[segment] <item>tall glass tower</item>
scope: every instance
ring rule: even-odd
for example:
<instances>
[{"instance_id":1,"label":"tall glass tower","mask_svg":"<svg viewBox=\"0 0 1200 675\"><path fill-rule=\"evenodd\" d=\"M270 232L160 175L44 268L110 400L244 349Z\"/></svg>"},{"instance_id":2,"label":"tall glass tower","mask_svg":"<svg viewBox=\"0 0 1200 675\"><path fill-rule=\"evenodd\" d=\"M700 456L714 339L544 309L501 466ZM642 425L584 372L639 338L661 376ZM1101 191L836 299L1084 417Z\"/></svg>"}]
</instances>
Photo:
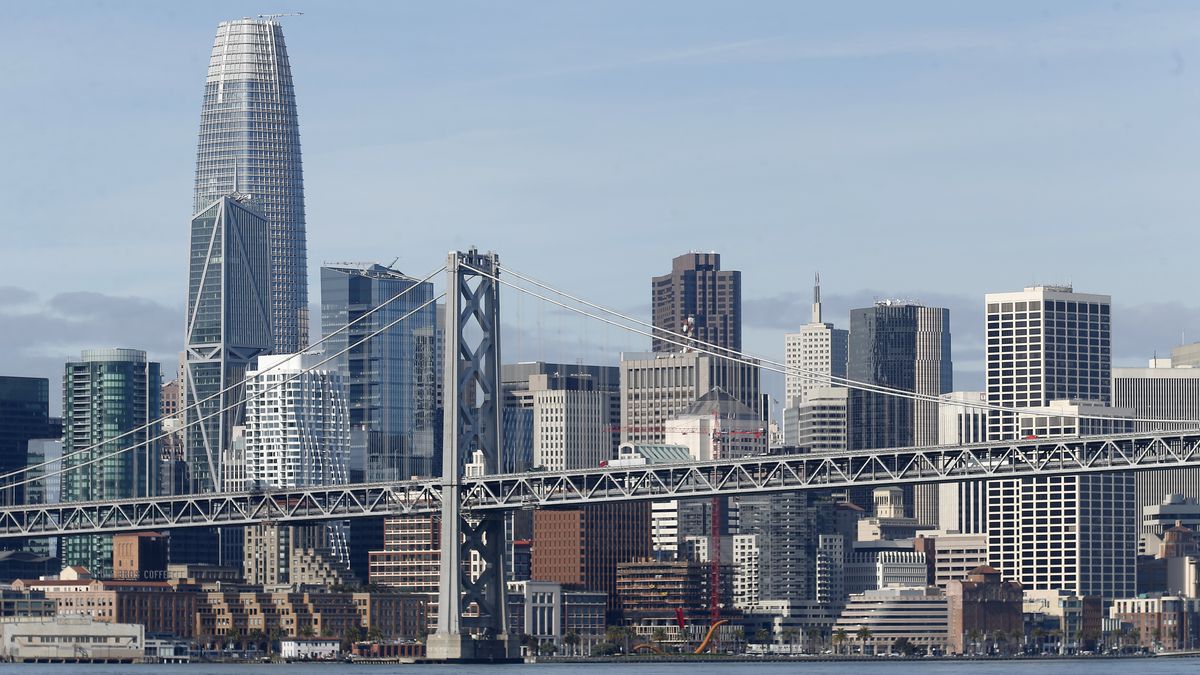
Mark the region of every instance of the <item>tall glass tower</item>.
<instances>
[{"instance_id":1,"label":"tall glass tower","mask_svg":"<svg viewBox=\"0 0 1200 675\"><path fill-rule=\"evenodd\" d=\"M308 343L305 215L299 130L292 78L281 26L276 21L246 18L219 23L208 70L199 135L193 213L198 213L223 196L232 193L249 194L269 224L271 321L274 353L300 352Z\"/></svg>"}]
</instances>

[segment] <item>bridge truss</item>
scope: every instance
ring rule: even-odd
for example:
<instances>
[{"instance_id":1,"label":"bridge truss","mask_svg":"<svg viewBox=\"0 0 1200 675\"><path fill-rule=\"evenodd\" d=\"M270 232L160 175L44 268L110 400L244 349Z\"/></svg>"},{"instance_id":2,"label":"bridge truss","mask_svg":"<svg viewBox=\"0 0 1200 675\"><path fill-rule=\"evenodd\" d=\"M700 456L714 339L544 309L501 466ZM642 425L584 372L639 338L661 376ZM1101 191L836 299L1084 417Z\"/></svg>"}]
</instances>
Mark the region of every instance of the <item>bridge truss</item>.
<instances>
[{"instance_id":1,"label":"bridge truss","mask_svg":"<svg viewBox=\"0 0 1200 675\"><path fill-rule=\"evenodd\" d=\"M1034 439L1005 443L878 450L829 454L773 455L677 464L609 467L561 472L531 472L462 478L458 486L459 505L465 518L514 509L573 507L605 502L646 501L911 483L927 483L1080 474L1116 471L1200 467L1200 431L1173 431L1078 438ZM0 508L0 539L248 524L264 522L301 522L441 512L445 485L439 480L414 481L292 489L259 493L163 497Z\"/></svg>"}]
</instances>

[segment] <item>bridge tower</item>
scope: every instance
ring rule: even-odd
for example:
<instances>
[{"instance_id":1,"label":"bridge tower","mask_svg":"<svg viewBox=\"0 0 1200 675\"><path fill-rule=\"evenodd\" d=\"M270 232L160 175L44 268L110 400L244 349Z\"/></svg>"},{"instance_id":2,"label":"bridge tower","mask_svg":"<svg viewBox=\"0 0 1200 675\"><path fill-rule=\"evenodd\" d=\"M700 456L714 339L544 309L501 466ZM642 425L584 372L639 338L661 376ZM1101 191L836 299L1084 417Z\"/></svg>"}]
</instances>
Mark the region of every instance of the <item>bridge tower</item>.
<instances>
[{"instance_id":1,"label":"bridge tower","mask_svg":"<svg viewBox=\"0 0 1200 675\"><path fill-rule=\"evenodd\" d=\"M500 387L500 327L498 255L480 253L473 248L467 252L450 252L447 267L445 358L445 406L442 485L441 566L437 630L427 640L427 657L432 660L458 662L499 662L516 660L517 641L508 639L504 558L505 527L503 513L495 512L473 515L460 510L464 464L482 457L485 473L498 473L501 466L501 418L504 398Z\"/></svg>"}]
</instances>

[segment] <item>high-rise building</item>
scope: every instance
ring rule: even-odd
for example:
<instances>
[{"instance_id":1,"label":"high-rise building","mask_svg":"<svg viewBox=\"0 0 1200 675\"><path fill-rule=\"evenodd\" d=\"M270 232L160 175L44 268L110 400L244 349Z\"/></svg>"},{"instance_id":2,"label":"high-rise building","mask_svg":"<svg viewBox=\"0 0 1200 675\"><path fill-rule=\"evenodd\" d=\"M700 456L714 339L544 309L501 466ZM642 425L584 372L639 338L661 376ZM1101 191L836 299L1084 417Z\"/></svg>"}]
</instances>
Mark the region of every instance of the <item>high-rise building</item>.
<instances>
[{"instance_id":1,"label":"high-rise building","mask_svg":"<svg viewBox=\"0 0 1200 675\"><path fill-rule=\"evenodd\" d=\"M437 385L435 318L432 285L378 264L325 266L321 268L322 319L326 354L337 354L351 345L362 343L332 361L348 386L351 433L350 475L352 482L359 480L374 482L406 480L415 476L434 476L441 468L433 466ZM411 313L407 318L365 342L366 337ZM374 310L371 314L340 333L334 332Z\"/></svg>"},{"instance_id":2,"label":"high-rise building","mask_svg":"<svg viewBox=\"0 0 1200 675\"><path fill-rule=\"evenodd\" d=\"M951 351L950 315L948 309L928 307L909 302L889 300L877 302L872 307L852 310L849 343L849 379L935 398L953 389ZM852 395L850 449L863 449L936 445L938 438L938 403L927 400L912 400L886 394L856 390Z\"/></svg>"},{"instance_id":3,"label":"high-rise building","mask_svg":"<svg viewBox=\"0 0 1200 675\"><path fill-rule=\"evenodd\" d=\"M617 565L621 563L646 558L650 553L650 507L648 503L600 504L565 510L538 510L534 512L534 540L531 564L531 577L536 580L557 582L571 588L601 591L608 594L608 611L611 619L619 613L616 585Z\"/></svg>"},{"instance_id":4,"label":"high-rise building","mask_svg":"<svg viewBox=\"0 0 1200 675\"><path fill-rule=\"evenodd\" d=\"M350 433L344 379L330 364L317 367L324 355L318 352L260 357L257 368L247 372L247 398L245 427L246 489L272 489L343 484L347 482L346 457L349 449Z\"/></svg>"},{"instance_id":5,"label":"high-rise building","mask_svg":"<svg viewBox=\"0 0 1200 675\"><path fill-rule=\"evenodd\" d=\"M1020 409L1012 413L991 411L988 415L988 440L1004 441L1026 436L1076 436L1132 430L1132 423L1113 418L1130 417L1129 409L1111 408L1111 301L1109 296L1074 292L1070 286L1035 286L1019 292L986 294L988 404ZM1135 592L1137 539L1133 475L1116 473L995 480L987 482L987 525L989 564L1030 590L1060 589L1081 595L1123 597Z\"/></svg>"},{"instance_id":6,"label":"high-rise building","mask_svg":"<svg viewBox=\"0 0 1200 675\"><path fill-rule=\"evenodd\" d=\"M274 339L269 346L274 353L296 353L308 345L307 261L301 148L294 88L282 27L274 20L245 18L219 23L207 72L199 133L194 196L194 213L209 209L213 202L230 193L249 193L264 216L269 230L269 285L260 288L268 304L268 316Z\"/></svg>"},{"instance_id":7,"label":"high-rise building","mask_svg":"<svg viewBox=\"0 0 1200 675\"><path fill-rule=\"evenodd\" d=\"M846 451L848 447L848 409L851 389L843 387L822 387L807 391L805 400L796 407L785 409L785 446L797 447L813 453Z\"/></svg>"},{"instance_id":8,"label":"high-rise building","mask_svg":"<svg viewBox=\"0 0 1200 675\"><path fill-rule=\"evenodd\" d=\"M816 588L818 549L821 533L828 533L831 528L834 507L833 502L810 493L801 492L772 495L742 497L739 501L738 536L755 535L754 543L758 558L755 563L758 573L756 602L772 600L789 601L815 600L818 596Z\"/></svg>"},{"instance_id":9,"label":"high-rise building","mask_svg":"<svg viewBox=\"0 0 1200 675\"><path fill-rule=\"evenodd\" d=\"M64 450L62 486L63 501L102 501L155 495L158 489L158 420L161 413L161 380L159 363L148 361L144 351L132 349L96 349L83 351L79 360L66 363L64 378ZM103 534L64 537L62 550L64 565L82 565L98 577L112 575L112 537Z\"/></svg>"},{"instance_id":10,"label":"high-rise building","mask_svg":"<svg viewBox=\"0 0 1200 675\"><path fill-rule=\"evenodd\" d=\"M928 397L936 397L953 390L949 309L929 307L906 301L887 300L877 302L871 307L851 310L848 375L851 380L914 393ZM849 395L847 445L850 450L935 445L938 439L938 402L927 399L914 400L874 391L853 390ZM938 493L935 485L919 485L911 488L914 515L923 523L936 522ZM852 500L865 497L862 490L849 490Z\"/></svg>"},{"instance_id":11,"label":"high-rise building","mask_svg":"<svg viewBox=\"0 0 1200 675\"><path fill-rule=\"evenodd\" d=\"M230 483L229 489L273 489L343 484L347 482L346 460L350 441L349 413L344 380L332 365L318 366L325 356L321 352L259 357L257 369L247 372L245 443L245 487L239 488ZM346 526L340 522L293 526L264 523L246 527L243 565L247 582L270 585L343 583L350 576Z\"/></svg>"},{"instance_id":12,"label":"high-rise building","mask_svg":"<svg viewBox=\"0 0 1200 675\"><path fill-rule=\"evenodd\" d=\"M231 451L233 428L242 424L244 418L243 377L256 358L272 349L267 222L244 195L225 195L200 210L191 220L191 250L184 372L185 410L184 444L188 475L186 484L190 493L222 490L225 478L223 467Z\"/></svg>"},{"instance_id":13,"label":"high-rise building","mask_svg":"<svg viewBox=\"0 0 1200 675\"><path fill-rule=\"evenodd\" d=\"M721 270L720 253L692 253L673 258L671 272L652 279L652 320L655 327L652 352L679 352L683 347L663 339L682 341L678 336L671 337L668 333L685 334L693 341L735 351L741 351L741 271Z\"/></svg>"},{"instance_id":14,"label":"high-rise building","mask_svg":"<svg viewBox=\"0 0 1200 675\"><path fill-rule=\"evenodd\" d=\"M829 382L816 379L814 375L838 378L847 377L848 343L849 334L847 330L834 328L833 323L823 323L819 276L815 282L811 322L801 327L799 331L785 335L785 360L787 371L785 378L785 406L790 409L805 403L813 390L832 386Z\"/></svg>"},{"instance_id":15,"label":"high-rise building","mask_svg":"<svg viewBox=\"0 0 1200 675\"><path fill-rule=\"evenodd\" d=\"M1051 401L1083 401L1107 405L1111 402L1111 298L1106 295L1076 293L1070 286L1035 286L1019 292L986 294L987 353L986 368L988 403L994 406L1024 409L1049 405ZM1017 417L1014 413L992 412L988 418L988 440L1012 440L1018 437Z\"/></svg>"},{"instance_id":16,"label":"high-rise building","mask_svg":"<svg viewBox=\"0 0 1200 675\"><path fill-rule=\"evenodd\" d=\"M763 414L759 368L755 365L737 362L696 352L667 354L643 353L623 353L620 365L621 399L621 443L663 443L665 436L665 421L686 409L701 396L719 387L759 415Z\"/></svg>"},{"instance_id":17,"label":"high-rise building","mask_svg":"<svg viewBox=\"0 0 1200 675\"><path fill-rule=\"evenodd\" d=\"M548 467L583 468L617 456L620 418L620 392L619 369L613 366L535 362L524 362L501 366L501 384L505 397L504 427L506 455L504 459L506 470L522 471L532 464ZM529 411L529 427L527 436L521 411Z\"/></svg>"},{"instance_id":18,"label":"high-rise building","mask_svg":"<svg viewBox=\"0 0 1200 675\"><path fill-rule=\"evenodd\" d=\"M7 474L25 469L28 461L29 441L36 439L53 439L49 410L49 380L42 378L0 376L0 474ZM25 503L26 485L20 485L27 477L23 475L17 475L5 480L12 486L2 486L0 493L0 505L9 506Z\"/></svg>"},{"instance_id":19,"label":"high-rise building","mask_svg":"<svg viewBox=\"0 0 1200 675\"><path fill-rule=\"evenodd\" d=\"M1194 344L1174 348L1173 354L1179 354L1181 360L1157 358L1151 359L1147 368L1112 368L1112 390L1114 407L1129 408L1136 418L1143 420L1194 420L1175 423L1140 421L1133 423L1136 431L1179 430L1194 428L1200 417L1200 367L1200 363L1193 365L1193 355L1200 353ZM1181 494L1195 498L1200 497L1200 468L1191 467L1145 471L1136 473L1135 499L1139 508L1154 507L1170 494Z\"/></svg>"}]
</instances>

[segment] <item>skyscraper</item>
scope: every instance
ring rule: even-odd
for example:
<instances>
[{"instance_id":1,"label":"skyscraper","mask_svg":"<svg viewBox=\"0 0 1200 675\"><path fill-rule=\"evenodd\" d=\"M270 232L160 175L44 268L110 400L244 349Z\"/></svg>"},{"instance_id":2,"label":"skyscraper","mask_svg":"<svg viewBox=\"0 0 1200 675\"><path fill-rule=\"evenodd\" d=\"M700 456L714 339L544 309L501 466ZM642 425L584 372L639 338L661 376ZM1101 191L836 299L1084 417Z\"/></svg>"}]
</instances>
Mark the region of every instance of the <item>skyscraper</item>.
<instances>
[{"instance_id":1,"label":"skyscraper","mask_svg":"<svg viewBox=\"0 0 1200 675\"><path fill-rule=\"evenodd\" d=\"M1076 436L1132 430L1132 423L1111 420L1079 418L1080 414L1103 417L1129 416L1131 411L1111 408L1110 296L1078 293L1068 286L1036 286L1019 292L986 294L987 360L987 392L989 404L1037 411L1028 413L988 412L988 439L1004 441L1031 434L1041 437L1060 435ZM1011 579L1020 581L1029 589L1064 589L1079 594L1123 597L1134 592L1136 548L1134 478L1129 473L993 480L987 482L987 524L989 563ZM1043 526L1053 518L1054 527Z\"/></svg>"},{"instance_id":2,"label":"skyscraper","mask_svg":"<svg viewBox=\"0 0 1200 675\"><path fill-rule=\"evenodd\" d=\"M191 225L191 248L184 362L185 419L184 442L189 492L220 490L224 484L223 465L232 445L232 428L241 424L244 416L243 387L239 385L255 358L271 349L269 269L267 223L245 195L219 197L193 217Z\"/></svg>"},{"instance_id":3,"label":"skyscraper","mask_svg":"<svg viewBox=\"0 0 1200 675\"><path fill-rule=\"evenodd\" d=\"M433 286L381 265L327 266L321 268L322 321L328 355L338 353L411 312L411 316L330 362L348 385L351 433L350 474L352 480L395 481L434 474L440 467L433 466L436 383L435 305L429 302L433 297ZM339 334L332 333L372 311L376 311Z\"/></svg>"},{"instance_id":4,"label":"skyscraper","mask_svg":"<svg viewBox=\"0 0 1200 675\"><path fill-rule=\"evenodd\" d=\"M1017 292L986 294L987 354L986 368L988 403L994 406L1033 408L1049 405L1051 401L1085 401L1108 406L1111 396L1111 329L1109 296L1077 293L1069 286L1036 286ZM1017 415L1010 413L994 412L988 416L988 440L1014 440L1018 433Z\"/></svg>"},{"instance_id":5,"label":"skyscraper","mask_svg":"<svg viewBox=\"0 0 1200 675\"><path fill-rule=\"evenodd\" d=\"M42 378L0 376L0 473L6 474L24 469L27 465L29 442L34 439L48 439L54 437L48 412L49 380ZM0 505L17 505L25 503L26 486L15 485L0 492ZM21 483L27 476L19 475L7 480L12 483Z\"/></svg>"},{"instance_id":6,"label":"skyscraper","mask_svg":"<svg viewBox=\"0 0 1200 675\"><path fill-rule=\"evenodd\" d=\"M198 143L193 213L198 213L223 196L234 192L250 194L267 221L269 232L270 278L270 324L273 330L272 350L275 354L301 351L308 343L306 245L303 182L298 122L292 78L282 28L273 20L243 18L218 24L206 80Z\"/></svg>"},{"instance_id":7,"label":"skyscraper","mask_svg":"<svg viewBox=\"0 0 1200 675\"><path fill-rule=\"evenodd\" d=\"M678 352L683 348L664 339L669 336L663 332L687 333L697 341L736 351L741 351L741 271L721 270L719 253L689 253L673 258L671 273L654 277L652 283L652 320L656 330L651 349L656 352Z\"/></svg>"},{"instance_id":8,"label":"skyscraper","mask_svg":"<svg viewBox=\"0 0 1200 675\"><path fill-rule=\"evenodd\" d=\"M78 453L63 459L62 491L64 501L99 501L150 496L157 493L159 463L156 420L160 417L160 364L147 361L146 352L133 349L97 349L83 351L80 360L66 363L64 378L64 456ZM84 535L63 538L63 560L66 565L83 565L96 576L110 576L112 564L112 537L105 535ZM135 445L132 451L118 452Z\"/></svg>"},{"instance_id":9,"label":"skyscraper","mask_svg":"<svg viewBox=\"0 0 1200 675\"><path fill-rule=\"evenodd\" d=\"M848 331L834 328L833 324L823 322L819 275L815 283L811 322L801 327L799 331L785 335L785 355L787 370L785 377L785 388L786 408L797 407L806 401L811 390L831 386L827 383L806 376L811 373L831 377L845 378L847 374L848 346Z\"/></svg>"},{"instance_id":10,"label":"skyscraper","mask_svg":"<svg viewBox=\"0 0 1200 675\"><path fill-rule=\"evenodd\" d=\"M951 335L949 310L900 301L878 301L873 307L851 310L848 377L852 380L935 397L952 391ZM871 392L854 391L851 403L851 449L863 449L938 444L938 403L934 401L917 401Z\"/></svg>"}]
</instances>

